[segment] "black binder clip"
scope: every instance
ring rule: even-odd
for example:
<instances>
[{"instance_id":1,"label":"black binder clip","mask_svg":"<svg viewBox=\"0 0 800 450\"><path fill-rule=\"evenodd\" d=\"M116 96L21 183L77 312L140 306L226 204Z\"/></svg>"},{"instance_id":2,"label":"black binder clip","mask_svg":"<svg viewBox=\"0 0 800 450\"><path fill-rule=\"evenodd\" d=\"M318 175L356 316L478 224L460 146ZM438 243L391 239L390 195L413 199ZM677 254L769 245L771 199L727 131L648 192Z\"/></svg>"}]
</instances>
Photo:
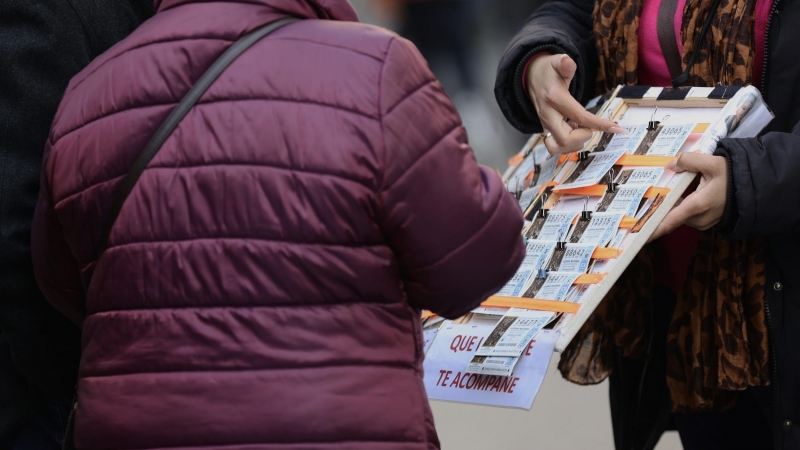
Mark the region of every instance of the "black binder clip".
<instances>
[{"instance_id":1,"label":"black binder clip","mask_svg":"<svg viewBox=\"0 0 800 450\"><path fill-rule=\"evenodd\" d=\"M609 171L608 175L607 192L610 193L616 193L618 188L619 184L614 182L614 177L615 173L613 168Z\"/></svg>"},{"instance_id":2,"label":"black binder clip","mask_svg":"<svg viewBox=\"0 0 800 450\"><path fill-rule=\"evenodd\" d=\"M542 193L541 198L541 206L539 212L539 217L545 219L548 217L549 209L546 209L545 206L548 197L547 193Z\"/></svg>"},{"instance_id":3,"label":"black binder clip","mask_svg":"<svg viewBox=\"0 0 800 450\"><path fill-rule=\"evenodd\" d=\"M560 241L556 243L555 248L557 250L565 250L566 248L567 243L564 241Z\"/></svg>"},{"instance_id":4,"label":"black binder clip","mask_svg":"<svg viewBox=\"0 0 800 450\"><path fill-rule=\"evenodd\" d=\"M585 196L584 199L584 209L581 213L580 221L581 220L586 221L590 221L592 217L592 211L588 210L588 206L589 196Z\"/></svg>"},{"instance_id":5,"label":"black binder clip","mask_svg":"<svg viewBox=\"0 0 800 450\"><path fill-rule=\"evenodd\" d=\"M582 152L578 152L578 157L579 161L584 161L588 160L590 152L591 151L580 151Z\"/></svg>"},{"instance_id":6,"label":"black binder clip","mask_svg":"<svg viewBox=\"0 0 800 450\"><path fill-rule=\"evenodd\" d=\"M523 190L520 185L520 181L518 177L517 180L517 188L513 194L515 198L519 201L521 198L523 191Z\"/></svg>"},{"instance_id":7,"label":"black binder clip","mask_svg":"<svg viewBox=\"0 0 800 450\"><path fill-rule=\"evenodd\" d=\"M654 106L653 112L651 116L651 120L648 123L647 131L653 131L657 129L661 122L656 120L656 115L658 110L658 106Z\"/></svg>"}]
</instances>

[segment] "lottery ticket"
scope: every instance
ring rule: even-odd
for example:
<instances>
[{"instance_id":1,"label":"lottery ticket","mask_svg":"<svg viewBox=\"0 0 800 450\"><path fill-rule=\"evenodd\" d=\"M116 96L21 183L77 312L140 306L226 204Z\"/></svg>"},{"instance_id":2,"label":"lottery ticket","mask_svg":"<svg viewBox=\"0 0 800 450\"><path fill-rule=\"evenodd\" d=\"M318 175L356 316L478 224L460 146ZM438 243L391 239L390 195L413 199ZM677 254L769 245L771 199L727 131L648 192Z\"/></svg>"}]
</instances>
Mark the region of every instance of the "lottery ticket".
<instances>
[{"instance_id":1,"label":"lottery ticket","mask_svg":"<svg viewBox=\"0 0 800 450\"><path fill-rule=\"evenodd\" d=\"M505 376L511 375L520 357L477 356L474 356L468 366L466 372L471 373Z\"/></svg>"},{"instance_id":2,"label":"lottery ticket","mask_svg":"<svg viewBox=\"0 0 800 450\"><path fill-rule=\"evenodd\" d=\"M609 171L625 152L623 149L618 151L608 151L590 154L586 160L580 161L578 165L571 175L561 184L555 188L556 191L560 190L567 189L591 186L600 183Z\"/></svg>"},{"instance_id":3,"label":"lottery ticket","mask_svg":"<svg viewBox=\"0 0 800 450\"><path fill-rule=\"evenodd\" d=\"M643 167L645 168L626 169L622 170L616 182L622 185L643 185L652 186L656 184L661 177L664 171L664 167Z\"/></svg>"},{"instance_id":4,"label":"lottery ticket","mask_svg":"<svg viewBox=\"0 0 800 450\"><path fill-rule=\"evenodd\" d=\"M568 272L549 272L546 280L542 286L536 294L536 298L550 300L564 300L568 291L574 282L582 273Z\"/></svg>"},{"instance_id":5,"label":"lottery ticket","mask_svg":"<svg viewBox=\"0 0 800 450\"><path fill-rule=\"evenodd\" d=\"M661 126L661 129L657 136L650 146L646 153L647 155L658 156L673 156L677 155L679 151L688 138L696 124L685 124L683 125L671 125Z\"/></svg>"},{"instance_id":6,"label":"lottery ticket","mask_svg":"<svg viewBox=\"0 0 800 450\"><path fill-rule=\"evenodd\" d=\"M497 294L501 296L511 296L516 297L521 295L527 287L529 279L537 273L539 269L543 267L545 263L550 257L557 242L551 241L530 240L526 246L526 255L522 263L513 277Z\"/></svg>"},{"instance_id":7,"label":"lottery ticket","mask_svg":"<svg viewBox=\"0 0 800 450\"><path fill-rule=\"evenodd\" d=\"M558 271L563 272L576 272L585 273L588 269L591 260L591 256L598 246L591 244L567 244L565 251L559 266Z\"/></svg>"},{"instance_id":8,"label":"lottery ticket","mask_svg":"<svg viewBox=\"0 0 800 450\"><path fill-rule=\"evenodd\" d=\"M541 230L535 238L539 240L554 241L563 241L567 234L572 223L579 213L577 212L557 212L551 211L542 226Z\"/></svg>"},{"instance_id":9,"label":"lottery ticket","mask_svg":"<svg viewBox=\"0 0 800 450\"><path fill-rule=\"evenodd\" d=\"M615 134L609 139L607 137L608 132L604 134L594 152L602 151L607 152L616 152L621 151L624 153L629 153L635 149L646 132L646 125L624 125L620 127L625 130L626 134ZM606 139L608 140L607 144L603 145Z\"/></svg>"},{"instance_id":10,"label":"lottery ticket","mask_svg":"<svg viewBox=\"0 0 800 450\"><path fill-rule=\"evenodd\" d=\"M616 192L607 192L598 206L597 211L599 212L620 213L624 215L633 217L638 210L640 203L649 187L645 185L624 185L618 187Z\"/></svg>"},{"instance_id":11,"label":"lottery ticket","mask_svg":"<svg viewBox=\"0 0 800 450\"><path fill-rule=\"evenodd\" d=\"M493 356L516 357L520 356L532 339L553 317L554 313L548 312L511 308L500 320L490 334L482 343L475 354L479 356Z\"/></svg>"},{"instance_id":12,"label":"lottery ticket","mask_svg":"<svg viewBox=\"0 0 800 450\"><path fill-rule=\"evenodd\" d=\"M604 247L615 234L623 217L623 214L615 213L593 213L591 220L582 232L576 242L580 244L592 244ZM576 240L570 237L570 243Z\"/></svg>"}]
</instances>

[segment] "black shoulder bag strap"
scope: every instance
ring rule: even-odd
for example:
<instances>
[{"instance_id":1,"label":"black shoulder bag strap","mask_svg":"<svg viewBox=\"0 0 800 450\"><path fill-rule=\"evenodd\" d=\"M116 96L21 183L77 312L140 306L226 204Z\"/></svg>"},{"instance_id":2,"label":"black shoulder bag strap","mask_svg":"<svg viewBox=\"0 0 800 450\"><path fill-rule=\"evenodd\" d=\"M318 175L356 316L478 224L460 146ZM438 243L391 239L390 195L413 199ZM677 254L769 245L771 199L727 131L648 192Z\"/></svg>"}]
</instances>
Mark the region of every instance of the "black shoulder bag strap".
<instances>
[{"instance_id":1,"label":"black shoulder bag strap","mask_svg":"<svg viewBox=\"0 0 800 450\"><path fill-rule=\"evenodd\" d=\"M175 108L171 112L145 146L129 171L114 192L111 208L106 219L102 233L98 251L98 260L103 254L107 247L110 232L126 200L146 167L161 148L163 144L190 110L225 69L239 56L246 50L261 39L283 27L301 19L293 18L286 18L268 24L245 35L228 48L209 68L198 80ZM74 450L74 417L77 406L77 394L69 417L63 446L64 450Z\"/></svg>"},{"instance_id":2,"label":"black shoulder bag strap","mask_svg":"<svg viewBox=\"0 0 800 450\"><path fill-rule=\"evenodd\" d=\"M658 13L657 20L657 34L660 46L664 55L671 78L675 80L682 72L682 58L678 47L674 25L675 21L674 19L679 1L677 0L662 0Z\"/></svg>"},{"instance_id":3,"label":"black shoulder bag strap","mask_svg":"<svg viewBox=\"0 0 800 450\"><path fill-rule=\"evenodd\" d=\"M111 206L102 231L98 249L98 260L107 248L110 232L115 223L126 200L143 172L167 139L194 105L227 67L246 50L261 39L283 27L300 19L289 17L270 23L249 33L241 38L228 48L209 68L197 81L180 102L170 113L146 145L135 161L127 174L115 190Z\"/></svg>"}]
</instances>

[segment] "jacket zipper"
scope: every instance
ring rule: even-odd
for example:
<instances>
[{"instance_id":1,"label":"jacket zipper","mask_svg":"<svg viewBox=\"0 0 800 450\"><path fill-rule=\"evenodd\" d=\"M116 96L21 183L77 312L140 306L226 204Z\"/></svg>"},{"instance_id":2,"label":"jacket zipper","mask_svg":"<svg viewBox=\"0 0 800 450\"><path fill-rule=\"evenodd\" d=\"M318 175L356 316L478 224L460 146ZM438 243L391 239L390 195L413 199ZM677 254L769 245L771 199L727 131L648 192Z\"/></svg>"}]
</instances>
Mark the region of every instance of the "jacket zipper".
<instances>
[{"instance_id":1,"label":"jacket zipper","mask_svg":"<svg viewBox=\"0 0 800 450\"><path fill-rule=\"evenodd\" d=\"M770 378L772 387L773 407L773 449L780 450L781 434L781 417L780 413L781 409L777 368L777 356L774 341L774 334L772 326L771 313L768 301L765 294L765 316L769 339L768 344L770 356ZM772 21L776 13L780 0L773 0L765 29L764 46L764 60L762 69L761 88L762 97L766 101L769 52L769 36Z\"/></svg>"},{"instance_id":2,"label":"jacket zipper","mask_svg":"<svg viewBox=\"0 0 800 450\"><path fill-rule=\"evenodd\" d=\"M768 17L767 23L765 28L764 49L764 59L762 68L761 89L762 97L766 98L767 86L767 73L769 54L769 37L772 20L777 10L780 0L773 0L773 2Z\"/></svg>"}]
</instances>

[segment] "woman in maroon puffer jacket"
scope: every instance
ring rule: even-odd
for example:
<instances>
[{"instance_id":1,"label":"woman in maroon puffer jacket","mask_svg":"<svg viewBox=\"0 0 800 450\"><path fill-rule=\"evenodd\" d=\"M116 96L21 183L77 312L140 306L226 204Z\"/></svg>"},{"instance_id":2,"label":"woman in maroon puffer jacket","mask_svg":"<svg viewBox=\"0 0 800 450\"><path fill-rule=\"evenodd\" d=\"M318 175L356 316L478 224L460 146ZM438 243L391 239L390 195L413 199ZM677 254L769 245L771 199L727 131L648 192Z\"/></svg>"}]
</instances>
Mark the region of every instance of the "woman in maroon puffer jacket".
<instances>
[{"instance_id":1,"label":"woman in maroon puffer jacket","mask_svg":"<svg viewBox=\"0 0 800 450\"><path fill-rule=\"evenodd\" d=\"M41 194L34 225L33 252L40 285L52 303L84 329L75 436L79 449L223 448L232 449L433 449L439 446L422 382L422 353L418 307L453 318L470 310L512 276L524 254L519 207L491 170L477 166L456 111L412 44L378 28L361 25L347 0L243 0L239 1L161 0L155 17L72 79L54 122L46 154ZM180 124L145 171L121 211L102 258L97 261L99 235L115 187L164 118L211 63L241 35L287 15L308 19L289 25L255 44L227 69Z\"/></svg>"}]
</instances>

